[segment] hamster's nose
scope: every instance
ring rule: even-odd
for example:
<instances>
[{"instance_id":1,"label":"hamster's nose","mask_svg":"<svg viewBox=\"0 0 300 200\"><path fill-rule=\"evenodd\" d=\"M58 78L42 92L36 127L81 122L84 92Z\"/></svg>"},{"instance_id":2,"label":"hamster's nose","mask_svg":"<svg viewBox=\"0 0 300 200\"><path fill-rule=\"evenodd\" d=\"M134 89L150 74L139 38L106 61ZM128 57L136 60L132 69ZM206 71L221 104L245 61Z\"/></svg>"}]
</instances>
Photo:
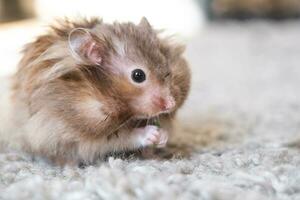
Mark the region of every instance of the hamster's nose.
<instances>
[{"instance_id":1,"label":"hamster's nose","mask_svg":"<svg viewBox=\"0 0 300 200\"><path fill-rule=\"evenodd\" d=\"M169 96L168 96L164 98L162 97L160 97L156 98L155 102L154 103L163 111L167 111L173 109L175 106L175 102L173 97Z\"/></svg>"}]
</instances>

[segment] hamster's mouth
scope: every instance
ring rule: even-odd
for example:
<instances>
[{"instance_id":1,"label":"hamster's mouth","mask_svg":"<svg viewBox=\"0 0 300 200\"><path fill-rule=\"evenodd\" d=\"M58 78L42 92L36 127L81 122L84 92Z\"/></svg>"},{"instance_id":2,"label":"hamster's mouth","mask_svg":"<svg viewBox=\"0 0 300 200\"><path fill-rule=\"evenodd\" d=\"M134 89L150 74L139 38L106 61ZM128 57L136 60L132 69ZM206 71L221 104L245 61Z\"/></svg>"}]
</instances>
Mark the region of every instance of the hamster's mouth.
<instances>
[{"instance_id":1,"label":"hamster's mouth","mask_svg":"<svg viewBox=\"0 0 300 200\"><path fill-rule=\"evenodd\" d=\"M142 120L145 119L145 120L153 118L158 118L158 120L160 116L164 114L167 114L172 112L172 110L166 110L168 111L163 111L153 114L148 115L144 114L140 115L136 115L134 118L138 120Z\"/></svg>"},{"instance_id":2,"label":"hamster's mouth","mask_svg":"<svg viewBox=\"0 0 300 200\"><path fill-rule=\"evenodd\" d=\"M146 120L155 119L155 118L159 119L159 118L162 113L158 113L160 114L150 115L138 115L134 117L136 120Z\"/></svg>"},{"instance_id":3,"label":"hamster's mouth","mask_svg":"<svg viewBox=\"0 0 300 200\"><path fill-rule=\"evenodd\" d=\"M171 113L171 110L167 111L162 111L152 115L147 115L145 114L141 115L137 115L132 118L133 119L132 122L135 126L136 127L144 127L148 125L152 125L160 127L160 117L165 114Z\"/></svg>"},{"instance_id":4,"label":"hamster's mouth","mask_svg":"<svg viewBox=\"0 0 300 200\"><path fill-rule=\"evenodd\" d=\"M134 127L144 127L148 125L152 125L160 127L160 125L159 114L158 116L148 117L139 118L135 118L132 122L133 122Z\"/></svg>"}]
</instances>

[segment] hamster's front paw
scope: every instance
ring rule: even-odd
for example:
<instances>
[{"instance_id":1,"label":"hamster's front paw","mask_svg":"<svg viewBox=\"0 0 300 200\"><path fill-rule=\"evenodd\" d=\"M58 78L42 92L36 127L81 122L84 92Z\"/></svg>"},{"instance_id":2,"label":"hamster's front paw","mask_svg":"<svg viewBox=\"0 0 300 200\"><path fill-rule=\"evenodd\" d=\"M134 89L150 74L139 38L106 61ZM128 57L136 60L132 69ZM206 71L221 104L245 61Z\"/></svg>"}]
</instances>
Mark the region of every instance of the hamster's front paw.
<instances>
[{"instance_id":1,"label":"hamster's front paw","mask_svg":"<svg viewBox=\"0 0 300 200\"><path fill-rule=\"evenodd\" d=\"M168 139L168 135L167 132L162 129L160 129L156 126L149 125L143 128L140 128L138 138L139 142L143 147L155 145L159 148L164 147L166 144Z\"/></svg>"},{"instance_id":2,"label":"hamster's front paw","mask_svg":"<svg viewBox=\"0 0 300 200\"><path fill-rule=\"evenodd\" d=\"M160 135L159 142L156 147L158 148L162 148L166 146L168 139L168 135L167 131L163 130L164 129L159 129L159 130Z\"/></svg>"}]
</instances>

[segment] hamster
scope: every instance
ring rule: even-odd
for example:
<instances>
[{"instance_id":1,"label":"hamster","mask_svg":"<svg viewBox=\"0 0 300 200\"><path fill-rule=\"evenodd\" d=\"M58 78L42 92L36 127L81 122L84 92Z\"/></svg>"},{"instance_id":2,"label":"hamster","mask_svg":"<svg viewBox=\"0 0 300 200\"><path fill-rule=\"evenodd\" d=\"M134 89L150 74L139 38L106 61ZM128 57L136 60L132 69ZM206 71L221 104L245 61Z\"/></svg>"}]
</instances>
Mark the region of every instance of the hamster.
<instances>
[{"instance_id":1,"label":"hamster","mask_svg":"<svg viewBox=\"0 0 300 200\"><path fill-rule=\"evenodd\" d=\"M118 23L108 24L97 18L89 19L82 18L73 21L66 19L57 21L46 34L40 36L34 41L26 45L16 73L13 78L12 95L12 119L19 131L10 136L11 143L16 144L22 149L35 155L41 155L57 163L83 163L90 164L109 153L116 152L130 151L151 146L164 147L172 130L172 122L178 109L184 102L188 94L190 86L190 72L187 62L183 57L184 47L171 41L170 39L158 37L159 32L153 29L145 17L138 24L128 23Z\"/></svg>"}]
</instances>

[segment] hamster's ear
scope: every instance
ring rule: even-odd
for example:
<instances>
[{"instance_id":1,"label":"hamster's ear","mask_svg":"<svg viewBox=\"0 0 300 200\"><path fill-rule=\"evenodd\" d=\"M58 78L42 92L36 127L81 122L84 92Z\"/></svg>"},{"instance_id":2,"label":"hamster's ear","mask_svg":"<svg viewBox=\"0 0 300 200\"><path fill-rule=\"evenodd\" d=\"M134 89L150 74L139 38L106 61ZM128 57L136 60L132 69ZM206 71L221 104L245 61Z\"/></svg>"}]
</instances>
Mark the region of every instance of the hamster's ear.
<instances>
[{"instance_id":1,"label":"hamster's ear","mask_svg":"<svg viewBox=\"0 0 300 200\"><path fill-rule=\"evenodd\" d=\"M152 28L146 17L142 17L142 18L139 23L139 26L144 28L151 29Z\"/></svg>"},{"instance_id":2,"label":"hamster's ear","mask_svg":"<svg viewBox=\"0 0 300 200\"><path fill-rule=\"evenodd\" d=\"M103 40L94 35L86 29L82 28L76 28L71 31L68 38L69 46L71 53L73 57L81 62L83 62L91 64L101 65L105 52L105 45Z\"/></svg>"}]
</instances>

